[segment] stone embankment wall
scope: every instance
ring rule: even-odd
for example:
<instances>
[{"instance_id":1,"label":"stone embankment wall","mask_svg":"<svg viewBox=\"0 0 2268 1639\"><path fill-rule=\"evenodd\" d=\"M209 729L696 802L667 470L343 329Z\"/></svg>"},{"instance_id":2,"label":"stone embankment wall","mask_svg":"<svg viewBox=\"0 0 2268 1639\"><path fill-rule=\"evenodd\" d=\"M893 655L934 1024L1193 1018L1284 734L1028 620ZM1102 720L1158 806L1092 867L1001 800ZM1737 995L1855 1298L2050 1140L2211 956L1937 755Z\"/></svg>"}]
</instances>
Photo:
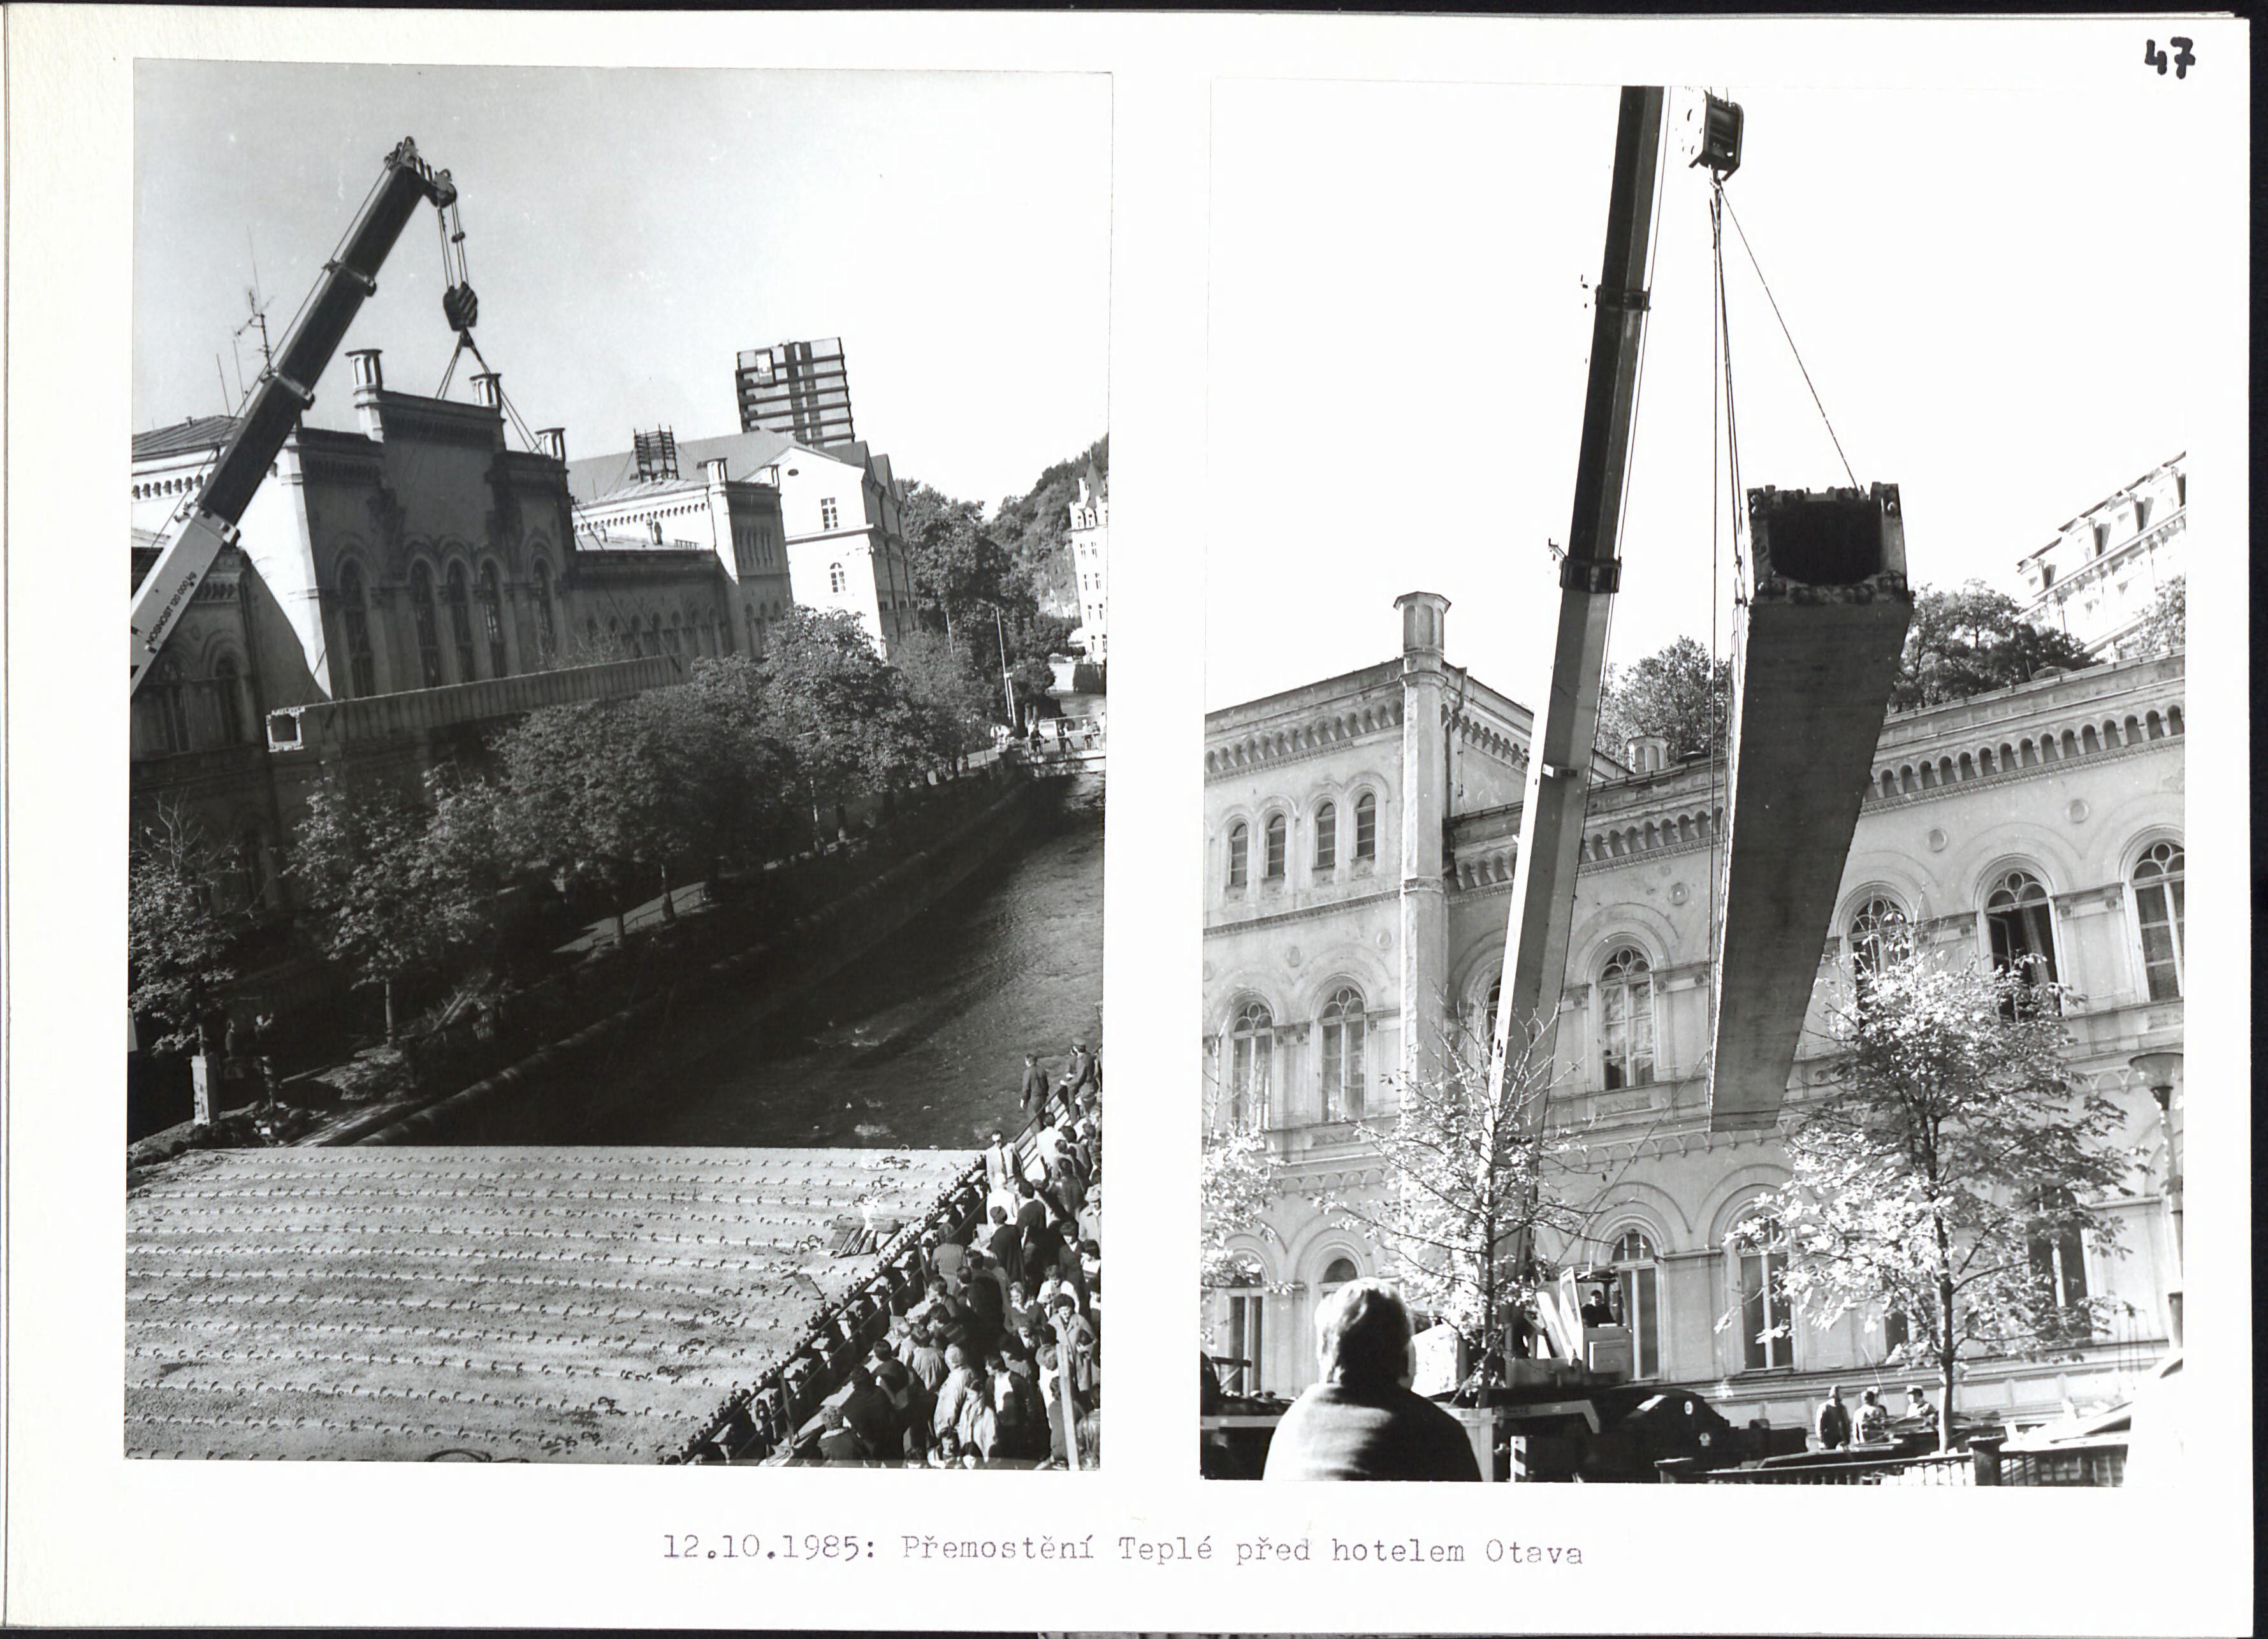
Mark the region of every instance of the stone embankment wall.
<instances>
[{"instance_id":1,"label":"stone embankment wall","mask_svg":"<svg viewBox=\"0 0 2268 1639\"><path fill-rule=\"evenodd\" d=\"M393 1145L567 1142L620 1112L668 1099L683 1082L686 1067L714 1050L723 1037L791 1008L797 999L881 944L1020 839L1041 810L1058 800L1053 783L1007 774L991 800L967 809L937 837L841 897L792 920L784 929L642 992L637 974L625 976L627 991L602 1017L447 1097L393 1119L334 1129L325 1142Z\"/></svg>"}]
</instances>

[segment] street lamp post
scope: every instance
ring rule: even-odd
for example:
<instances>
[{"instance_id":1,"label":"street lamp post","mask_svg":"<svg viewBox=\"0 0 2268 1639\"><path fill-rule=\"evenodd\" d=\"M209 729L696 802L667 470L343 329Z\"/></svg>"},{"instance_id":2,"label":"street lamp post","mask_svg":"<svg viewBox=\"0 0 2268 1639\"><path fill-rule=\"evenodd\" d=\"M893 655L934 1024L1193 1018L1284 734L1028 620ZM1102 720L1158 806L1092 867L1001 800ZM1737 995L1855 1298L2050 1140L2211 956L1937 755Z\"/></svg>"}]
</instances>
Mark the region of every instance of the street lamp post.
<instances>
[{"instance_id":1,"label":"street lamp post","mask_svg":"<svg viewBox=\"0 0 2268 1639\"><path fill-rule=\"evenodd\" d=\"M1006 719L1011 733L1014 732L1017 723L1017 712L1005 645L1005 632L1002 622L1000 607L995 603L990 606L996 620L996 639L998 648Z\"/></svg>"}]
</instances>

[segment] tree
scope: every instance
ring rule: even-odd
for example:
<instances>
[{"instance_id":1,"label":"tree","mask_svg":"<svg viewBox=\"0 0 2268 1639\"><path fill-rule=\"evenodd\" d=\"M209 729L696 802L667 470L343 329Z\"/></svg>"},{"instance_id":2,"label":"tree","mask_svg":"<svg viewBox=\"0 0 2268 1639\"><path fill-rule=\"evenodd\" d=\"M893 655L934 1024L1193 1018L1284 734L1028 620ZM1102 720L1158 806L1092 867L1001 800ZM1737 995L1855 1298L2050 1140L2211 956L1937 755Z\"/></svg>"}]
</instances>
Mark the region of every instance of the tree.
<instances>
[{"instance_id":1,"label":"tree","mask_svg":"<svg viewBox=\"0 0 2268 1639\"><path fill-rule=\"evenodd\" d=\"M672 867L689 861L704 867L732 847L750 806L746 743L699 690L681 686L653 690L628 698L545 708L499 735L493 749L502 773L503 799L497 806L501 847L524 866L550 875L564 887L580 881L600 889L614 912L619 937L628 906L649 890L660 895L665 919L674 915Z\"/></svg>"},{"instance_id":2,"label":"tree","mask_svg":"<svg viewBox=\"0 0 2268 1639\"><path fill-rule=\"evenodd\" d=\"M1281 1244L1265 1214L1280 1191L1279 1169L1256 1119L1241 1124L1222 1118L1217 1105L1205 1122L1201 1142L1201 1286L1209 1288L1252 1286L1260 1274L1250 1253L1239 1249L1234 1243L1246 1237Z\"/></svg>"},{"instance_id":3,"label":"tree","mask_svg":"<svg viewBox=\"0 0 2268 1639\"><path fill-rule=\"evenodd\" d=\"M1381 1196L1326 1194L1317 1205L1395 1251L1401 1282L1417 1305L1454 1326L1480 1361L1483 1383L1503 1382L1502 1344L1512 1316L1525 1310L1542 1281L1542 1266L1532 1251L1540 1231L1569 1240L1580 1233L1586 1214L1562 1198L1554 1179L1566 1169L1565 1141L1553 1136L1543 1118L1553 1080L1551 1060L1534 1045L1550 1038L1548 1030L1531 1038L1505 1069L1499 1089L1491 1096L1488 1062L1491 1048L1476 1031L1454 1026L1431 1066L1418 1075L1395 1075L1400 1106L1393 1124L1353 1122L1383 1168L1387 1185Z\"/></svg>"},{"instance_id":4,"label":"tree","mask_svg":"<svg viewBox=\"0 0 2268 1639\"><path fill-rule=\"evenodd\" d=\"M932 633L917 632L902 641L895 662L913 707L919 736L932 757L941 763L956 764L961 757L989 742L991 723L1005 707L999 690L975 673L971 665L954 652L948 640Z\"/></svg>"},{"instance_id":5,"label":"tree","mask_svg":"<svg viewBox=\"0 0 2268 1639\"><path fill-rule=\"evenodd\" d=\"M2182 652L2185 647L2185 575L2176 575L2160 587L2149 615L2146 616L2139 632L2141 653L2145 655L2164 655Z\"/></svg>"},{"instance_id":6,"label":"tree","mask_svg":"<svg viewBox=\"0 0 2268 1639\"><path fill-rule=\"evenodd\" d=\"M382 993L387 1041L397 1038L397 991L412 977L441 967L460 919L462 906L442 889L428 839L429 813L389 787L357 792L334 775L315 786L295 836L286 872L299 882L308 926L323 953L351 969L358 983L378 986Z\"/></svg>"},{"instance_id":7,"label":"tree","mask_svg":"<svg viewBox=\"0 0 2268 1639\"><path fill-rule=\"evenodd\" d=\"M1827 1093L1800 1109L1787 1135L1793 1176L1738 1232L1786 1248L1784 1289L1792 1305L1824 1322L1855 1310L1903 1317L1910 1337L1896 1355L1935 1367L1942 1392L1940 1446L1950 1449L1958 1363L1977 1355L2026 1351L2084 1336L2104 1303L2074 1296L2066 1280L2082 1239L2115 1249L2116 1226L2104 1202L2127 1193L2128 1157L2112 1144L2123 1119L2118 1107L2067 1071L2061 988L2017 972L1948 962L1900 942L1854 973L1851 1004L1838 1010L1839 1074Z\"/></svg>"},{"instance_id":8,"label":"tree","mask_svg":"<svg viewBox=\"0 0 2268 1639\"><path fill-rule=\"evenodd\" d=\"M1946 703L2029 681L2046 669L2080 670L2092 663L2083 646L2063 631L2041 628L2026 620L2014 600L1973 579L1955 590L1924 589L1918 594L1890 701L1896 710L1911 710Z\"/></svg>"},{"instance_id":9,"label":"tree","mask_svg":"<svg viewBox=\"0 0 2268 1639\"><path fill-rule=\"evenodd\" d=\"M884 788L924 758L922 735L902 674L883 661L854 616L839 611L821 614L799 607L774 628L767 653L757 668L762 735L780 749L786 775L801 792L817 823L822 805Z\"/></svg>"},{"instance_id":10,"label":"tree","mask_svg":"<svg viewBox=\"0 0 2268 1639\"><path fill-rule=\"evenodd\" d=\"M238 976L230 956L247 918L222 911L222 885L232 867L228 854L201 825L171 803L161 803L129 842L129 953L130 1013L156 1029L150 1048L161 1054L205 1049L208 1025L221 988Z\"/></svg>"},{"instance_id":11,"label":"tree","mask_svg":"<svg viewBox=\"0 0 2268 1639\"><path fill-rule=\"evenodd\" d=\"M1670 762L1694 752L1721 752L1729 720L1734 668L1730 658L1715 659L1689 635L1624 668L1608 668L1602 691L1599 746L1608 756L1621 760L1629 741L1642 735L1659 735L1668 739Z\"/></svg>"},{"instance_id":12,"label":"tree","mask_svg":"<svg viewBox=\"0 0 2268 1639\"><path fill-rule=\"evenodd\" d=\"M1011 567L1008 557L986 528L981 509L976 503L948 498L923 483L909 483L901 498L901 524L908 549L909 568L924 613L942 622L949 645L958 645L968 634L973 616L990 626L989 607L1004 602L1004 580Z\"/></svg>"}]
</instances>

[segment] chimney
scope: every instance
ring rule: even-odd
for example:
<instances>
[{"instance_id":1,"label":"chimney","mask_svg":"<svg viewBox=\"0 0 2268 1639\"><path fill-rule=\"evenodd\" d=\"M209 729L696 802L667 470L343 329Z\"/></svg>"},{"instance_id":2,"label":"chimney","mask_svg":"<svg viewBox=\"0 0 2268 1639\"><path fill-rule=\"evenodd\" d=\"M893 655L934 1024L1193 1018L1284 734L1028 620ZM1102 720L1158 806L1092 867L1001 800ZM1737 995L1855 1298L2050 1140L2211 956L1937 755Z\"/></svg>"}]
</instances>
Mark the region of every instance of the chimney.
<instances>
[{"instance_id":1,"label":"chimney","mask_svg":"<svg viewBox=\"0 0 2268 1639\"><path fill-rule=\"evenodd\" d=\"M721 489L727 484L726 460L721 457L703 461L703 466L707 484L711 489Z\"/></svg>"},{"instance_id":2,"label":"chimney","mask_svg":"<svg viewBox=\"0 0 2268 1639\"><path fill-rule=\"evenodd\" d=\"M472 380L476 402L484 407L501 411L502 399L499 373L492 372L485 372L474 374Z\"/></svg>"},{"instance_id":3,"label":"chimney","mask_svg":"<svg viewBox=\"0 0 2268 1639\"><path fill-rule=\"evenodd\" d=\"M1625 764L1632 774L1650 774L1661 772L1668 764L1668 743L1665 736L1653 734L1644 734L1631 737L1626 742Z\"/></svg>"},{"instance_id":4,"label":"chimney","mask_svg":"<svg viewBox=\"0 0 2268 1639\"><path fill-rule=\"evenodd\" d=\"M379 349L350 350L347 355L351 365L354 388L354 402L364 435L374 440L383 440L384 432L380 399L384 388Z\"/></svg>"},{"instance_id":5,"label":"chimney","mask_svg":"<svg viewBox=\"0 0 2268 1639\"><path fill-rule=\"evenodd\" d=\"M1403 648L1405 654L1429 654L1438 659L1445 648L1445 617L1449 600L1436 594L1413 591L1396 599L1396 606L1403 615Z\"/></svg>"},{"instance_id":6,"label":"chimney","mask_svg":"<svg viewBox=\"0 0 2268 1639\"><path fill-rule=\"evenodd\" d=\"M563 428L554 427L536 430L536 438L541 453L564 466L567 460Z\"/></svg>"}]
</instances>

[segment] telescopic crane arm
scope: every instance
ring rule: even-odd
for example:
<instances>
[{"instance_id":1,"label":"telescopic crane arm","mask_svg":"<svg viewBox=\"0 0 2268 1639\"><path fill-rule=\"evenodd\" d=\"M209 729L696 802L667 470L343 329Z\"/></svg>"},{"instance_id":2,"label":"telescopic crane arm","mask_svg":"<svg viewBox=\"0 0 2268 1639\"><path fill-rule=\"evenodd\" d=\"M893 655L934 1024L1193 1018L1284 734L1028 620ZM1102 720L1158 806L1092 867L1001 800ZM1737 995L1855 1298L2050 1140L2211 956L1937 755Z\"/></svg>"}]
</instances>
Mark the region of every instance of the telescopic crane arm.
<instances>
[{"instance_id":1,"label":"telescopic crane arm","mask_svg":"<svg viewBox=\"0 0 2268 1639\"><path fill-rule=\"evenodd\" d=\"M197 493L169 525L156 564L134 594L131 613L131 690L136 690L220 551L235 542L239 520L291 432L314 399L314 385L333 357L363 302L376 291L376 274L421 202L447 213L457 199L448 172L433 170L420 158L413 140L406 138L387 156L385 173L358 214L271 365L262 372L231 435ZM468 286L453 283L444 299L445 311L460 333L469 329L475 306Z\"/></svg>"}]
</instances>

